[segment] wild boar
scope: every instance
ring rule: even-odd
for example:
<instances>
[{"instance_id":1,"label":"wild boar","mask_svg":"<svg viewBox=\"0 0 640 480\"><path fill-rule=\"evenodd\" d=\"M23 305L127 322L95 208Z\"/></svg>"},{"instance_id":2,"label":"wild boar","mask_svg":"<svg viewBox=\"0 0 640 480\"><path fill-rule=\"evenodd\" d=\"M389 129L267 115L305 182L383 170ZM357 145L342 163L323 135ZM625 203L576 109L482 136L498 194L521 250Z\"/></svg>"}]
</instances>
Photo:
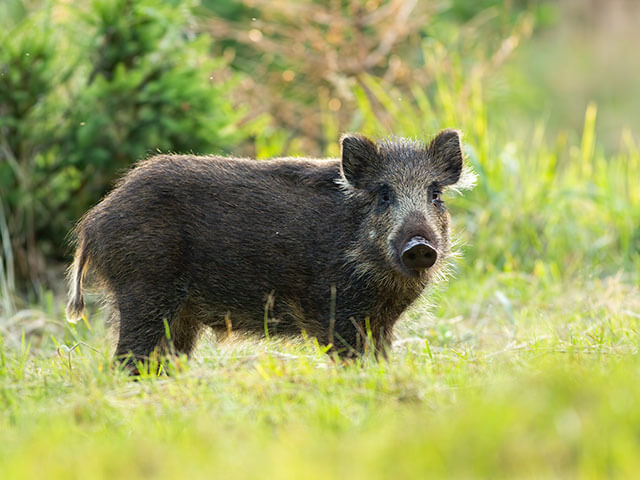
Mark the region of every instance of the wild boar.
<instances>
[{"instance_id":1,"label":"wild boar","mask_svg":"<svg viewBox=\"0 0 640 480\"><path fill-rule=\"evenodd\" d=\"M119 337L115 354L117 359L142 360L166 343L165 323L169 327L171 348L189 355L203 327L275 335L307 334L343 357L361 354L368 346L383 354L389 346L395 322L430 283L442 275L450 256L449 216L441 195L448 188L464 189L472 184L473 174L465 165L458 131L443 130L428 144L400 138L375 142L361 135L349 134L341 138L341 159L276 158L268 161L214 156L161 155L139 162L104 199L81 219L74 232L76 252L70 271L70 300L66 311L70 321L81 317L83 310L83 280L88 270L110 300L119 324Z\"/></svg>"}]
</instances>

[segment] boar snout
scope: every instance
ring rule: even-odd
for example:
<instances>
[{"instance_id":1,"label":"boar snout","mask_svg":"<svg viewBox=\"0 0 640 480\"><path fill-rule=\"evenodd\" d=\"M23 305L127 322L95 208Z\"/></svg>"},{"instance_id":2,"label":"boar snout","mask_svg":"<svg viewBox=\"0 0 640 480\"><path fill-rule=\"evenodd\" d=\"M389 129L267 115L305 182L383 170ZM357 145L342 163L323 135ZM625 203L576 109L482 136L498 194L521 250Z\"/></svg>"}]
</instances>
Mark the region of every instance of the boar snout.
<instances>
[{"instance_id":1,"label":"boar snout","mask_svg":"<svg viewBox=\"0 0 640 480\"><path fill-rule=\"evenodd\" d=\"M438 258L438 249L440 241L433 228L427 219L426 215L421 212L415 211L405 217L400 228L393 237L393 242L394 256L401 272L410 277L420 277L422 273L433 266L436 262Z\"/></svg>"},{"instance_id":2,"label":"boar snout","mask_svg":"<svg viewBox=\"0 0 640 480\"><path fill-rule=\"evenodd\" d=\"M411 271L418 272L430 268L436 262L437 256L437 251L428 240L421 236L414 236L405 244L401 252L401 259L404 266Z\"/></svg>"}]
</instances>

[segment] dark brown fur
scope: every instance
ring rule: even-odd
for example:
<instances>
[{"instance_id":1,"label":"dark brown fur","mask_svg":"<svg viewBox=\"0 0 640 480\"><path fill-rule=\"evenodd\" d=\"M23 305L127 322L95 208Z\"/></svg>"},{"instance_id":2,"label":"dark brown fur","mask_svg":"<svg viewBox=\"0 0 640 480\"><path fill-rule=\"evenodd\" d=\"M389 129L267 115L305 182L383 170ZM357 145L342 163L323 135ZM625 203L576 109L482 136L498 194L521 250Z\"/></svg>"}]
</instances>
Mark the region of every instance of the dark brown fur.
<instances>
[{"instance_id":1,"label":"dark brown fur","mask_svg":"<svg viewBox=\"0 0 640 480\"><path fill-rule=\"evenodd\" d=\"M119 320L119 338L115 356L144 359L165 341L165 320L169 325L172 348L189 355L203 327L265 334L265 319L269 334L298 334L302 331L343 355L363 352L369 331L377 351L387 348L395 321L444 267L449 253L448 215L443 205L433 201L434 192L459 182L464 168L458 133L447 129L428 145L402 140L375 143L361 136L344 136L342 160L321 160L284 158L267 161L217 157L159 156L140 162L103 201L86 214L75 229L77 248L72 270L68 317L75 320L83 314L82 281L89 267L109 295ZM420 274L404 268L397 255L401 244L414 234L427 238L438 251L437 263Z\"/></svg>"}]
</instances>

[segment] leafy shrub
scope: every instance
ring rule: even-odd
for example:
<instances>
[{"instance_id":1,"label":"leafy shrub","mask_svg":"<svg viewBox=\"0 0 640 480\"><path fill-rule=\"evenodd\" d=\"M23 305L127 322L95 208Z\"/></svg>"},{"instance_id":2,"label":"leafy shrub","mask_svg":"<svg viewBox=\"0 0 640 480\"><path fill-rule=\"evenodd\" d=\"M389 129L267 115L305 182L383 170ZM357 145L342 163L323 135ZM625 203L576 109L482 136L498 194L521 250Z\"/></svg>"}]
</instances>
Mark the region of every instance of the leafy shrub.
<instances>
[{"instance_id":1,"label":"leafy shrub","mask_svg":"<svg viewBox=\"0 0 640 480\"><path fill-rule=\"evenodd\" d=\"M209 59L210 37L192 31L191 9L181 3L158 0L95 0L85 9L75 8L65 3L44 4L38 12L25 12L0 33L0 144L0 190L18 278L42 280L45 257L60 258L65 254L64 237L80 215L109 189L115 176L136 160L158 151L218 153L242 136L234 126L237 116L228 98L229 86L221 84L217 78L222 63Z\"/></svg>"}]
</instances>

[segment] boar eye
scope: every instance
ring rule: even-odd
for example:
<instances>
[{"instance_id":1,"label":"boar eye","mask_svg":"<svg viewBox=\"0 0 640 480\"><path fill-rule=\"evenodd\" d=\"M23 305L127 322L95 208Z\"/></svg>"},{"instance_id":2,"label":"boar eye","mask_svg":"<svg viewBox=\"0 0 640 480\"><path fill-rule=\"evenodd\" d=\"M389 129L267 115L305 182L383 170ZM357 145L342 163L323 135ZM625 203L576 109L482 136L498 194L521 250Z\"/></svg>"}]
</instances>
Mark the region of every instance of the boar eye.
<instances>
[{"instance_id":1,"label":"boar eye","mask_svg":"<svg viewBox=\"0 0 640 480\"><path fill-rule=\"evenodd\" d=\"M433 189L431 193L431 202L436 205L440 205L442 204L442 200L441 195L442 197L442 192L437 189Z\"/></svg>"},{"instance_id":2,"label":"boar eye","mask_svg":"<svg viewBox=\"0 0 640 480\"><path fill-rule=\"evenodd\" d=\"M381 185L378 191L378 197L379 207L384 208L388 207L392 203L393 199L393 195L391 189L388 185Z\"/></svg>"}]
</instances>

